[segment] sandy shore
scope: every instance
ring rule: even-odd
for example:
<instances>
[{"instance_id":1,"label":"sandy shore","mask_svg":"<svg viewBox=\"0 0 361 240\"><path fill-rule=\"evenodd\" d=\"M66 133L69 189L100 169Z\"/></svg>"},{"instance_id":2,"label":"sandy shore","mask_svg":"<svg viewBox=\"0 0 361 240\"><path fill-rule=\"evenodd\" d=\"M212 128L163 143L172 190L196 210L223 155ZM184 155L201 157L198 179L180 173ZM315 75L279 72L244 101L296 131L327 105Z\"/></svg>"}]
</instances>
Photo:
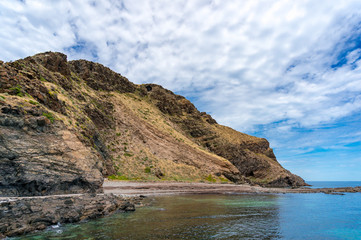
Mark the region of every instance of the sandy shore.
<instances>
[{"instance_id":1,"label":"sandy shore","mask_svg":"<svg viewBox=\"0 0 361 240\"><path fill-rule=\"evenodd\" d=\"M181 194L230 194L253 193L316 193L337 194L341 194L347 192L361 192L361 187L327 188L314 189L306 188L299 188L295 189L287 188L266 188L258 186L253 186L245 184L228 184L206 183L194 183L172 182L141 182L119 181L105 181L103 185L104 193L112 193L118 195L158 195Z\"/></svg>"}]
</instances>

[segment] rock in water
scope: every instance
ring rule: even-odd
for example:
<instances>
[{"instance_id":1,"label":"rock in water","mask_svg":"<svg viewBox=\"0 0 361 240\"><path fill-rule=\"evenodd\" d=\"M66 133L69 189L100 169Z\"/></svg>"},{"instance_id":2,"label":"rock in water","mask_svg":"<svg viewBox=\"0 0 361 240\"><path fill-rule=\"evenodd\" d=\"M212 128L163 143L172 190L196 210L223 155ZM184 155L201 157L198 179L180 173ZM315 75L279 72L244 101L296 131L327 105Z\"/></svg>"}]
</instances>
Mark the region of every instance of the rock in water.
<instances>
[{"instance_id":1,"label":"rock in water","mask_svg":"<svg viewBox=\"0 0 361 240\"><path fill-rule=\"evenodd\" d=\"M20 235L38 230L42 230L51 225L58 225L64 223L72 223L108 215L117 211L134 211L135 209L133 202L138 201L138 197L124 198L113 195L97 195L93 196L89 195L85 195L81 196L71 196L55 197L51 196L43 198L36 198L36 197L21 199L12 198L7 201L0 202L0 215L1 219L0 224L0 238L7 236L15 236Z\"/></svg>"}]
</instances>

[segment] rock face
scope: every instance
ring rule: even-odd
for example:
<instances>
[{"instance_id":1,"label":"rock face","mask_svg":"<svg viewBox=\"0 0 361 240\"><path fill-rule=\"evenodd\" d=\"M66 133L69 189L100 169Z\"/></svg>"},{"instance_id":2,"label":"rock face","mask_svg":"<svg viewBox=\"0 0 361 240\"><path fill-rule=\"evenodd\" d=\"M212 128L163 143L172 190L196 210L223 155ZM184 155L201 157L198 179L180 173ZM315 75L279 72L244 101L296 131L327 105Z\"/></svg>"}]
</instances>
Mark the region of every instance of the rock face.
<instances>
[{"instance_id":1,"label":"rock face","mask_svg":"<svg viewBox=\"0 0 361 240\"><path fill-rule=\"evenodd\" d=\"M129 198L124 198L113 195L91 195L78 196L29 198L17 199L12 199L4 201L0 201L0 238L6 237L10 237L32 232L36 230L42 230L51 225L55 225L65 223L72 223L92 219L111 214L116 211L135 211L134 203L139 202L139 198L135 197Z\"/></svg>"},{"instance_id":2,"label":"rock face","mask_svg":"<svg viewBox=\"0 0 361 240\"><path fill-rule=\"evenodd\" d=\"M84 60L68 61L66 55L59 53L47 52L9 63L0 63L0 195L6 196L25 195L45 195L59 193L89 192L99 191L104 177L127 180L159 180L227 182L231 181L239 183L246 182L258 184L265 186L293 187L305 185L304 181L283 168L278 162L267 140L247 135L218 124L210 115L200 112L185 98L154 84L135 85L119 74L102 65Z\"/></svg>"},{"instance_id":3,"label":"rock face","mask_svg":"<svg viewBox=\"0 0 361 240\"><path fill-rule=\"evenodd\" d=\"M55 194L87 192L88 191L95 192L100 190L103 180L102 172L103 164L100 160L96 152L84 146L76 136L75 134L70 131L59 121L53 123L46 117L41 114L46 112L40 107L19 107L19 105L6 105L1 106L0 121L0 196L23 196Z\"/></svg>"},{"instance_id":4,"label":"rock face","mask_svg":"<svg viewBox=\"0 0 361 240\"><path fill-rule=\"evenodd\" d=\"M280 187L294 187L307 185L302 178L293 174L286 170L278 163L276 158L266 139L254 137L243 133L238 132L228 127L220 125L208 114L199 112L194 105L183 97L175 94L157 85L144 85L147 90L147 94L152 100L152 101L163 113L168 115L170 120L175 124L194 142L202 146L211 152L228 160L235 166L246 182L255 183L265 186ZM232 176L227 176L228 179L237 182Z\"/></svg>"}]
</instances>

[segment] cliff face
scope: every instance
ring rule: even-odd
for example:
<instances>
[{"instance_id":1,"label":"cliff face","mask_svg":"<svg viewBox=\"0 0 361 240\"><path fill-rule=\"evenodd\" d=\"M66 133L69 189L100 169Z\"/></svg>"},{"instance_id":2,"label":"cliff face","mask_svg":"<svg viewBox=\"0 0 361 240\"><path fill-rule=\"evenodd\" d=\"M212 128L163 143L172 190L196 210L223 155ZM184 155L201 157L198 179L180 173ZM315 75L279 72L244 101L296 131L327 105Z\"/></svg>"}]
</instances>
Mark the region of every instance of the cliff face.
<instances>
[{"instance_id":1,"label":"cliff face","mask_svg":"<svg viewBox=\"0 0 361 240\"><path fill-rule=\"evenodd\" d=\"M47 52L9 63L0 63L0 195L39 195L69 192L97 191L102 183L103 175L113 179L150 180L175 180L232 182L250 182L268 186L300 186L305 184L303 180L284 169L277 161L267 140L250 136L220 125L208 114L199 112L187 99L157 85L135 85L119 74L99 64L83 60L67 61L66 54Z\"/></svg>"},{"instance_id":2,"label":"cliff face","mask_svg":"<svg viewBox=\"0 0 361 240\"><path fill-rule=\"evenodd\" d=\"M11 99L11 103L1 106L0 122L0 195L25 196L32 195L74 193L89 191L97 191L101 186L103 181L102 174L103 163L96 152L90 148L85 147L75 134L68 130L61 121L52 122L46 117L41 115L48 112L40 107L35 107L23 105L15 99Z\"/></svg>"},{"instance_id":3,"label":"cliff face","mask_svg":"<svg viewBox=\"0 0 361 240\"><path fill-rule=\"evenodd\" d=\"M291 186L301 186L305 185L304 180L284 169L278 162L267 140L263 138L259 138L242 133L225 126L220 125L209 115L203 112L199 112L194 105L183 97L175 94L156 85L145 85L146 88L153 104L157 106L163 113L167 115L172 122L191 140L211 152L226 159L235 166L245 181L259 184L265 186L284 187ZM236 182L237 180L233 179L229 175L228 179Z\"/></svg>"}]
</instances>

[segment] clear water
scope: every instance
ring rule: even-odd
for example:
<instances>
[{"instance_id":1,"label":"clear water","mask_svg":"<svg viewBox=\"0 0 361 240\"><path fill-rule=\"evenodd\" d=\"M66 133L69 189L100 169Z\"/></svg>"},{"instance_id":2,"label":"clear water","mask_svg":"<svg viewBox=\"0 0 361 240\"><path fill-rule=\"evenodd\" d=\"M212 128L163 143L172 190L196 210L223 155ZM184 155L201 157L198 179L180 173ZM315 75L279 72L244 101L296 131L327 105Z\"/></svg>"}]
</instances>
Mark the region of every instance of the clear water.
<instances>
[{"instance_id":1,"label":"clear water","mask_svg":"<svg viewBox=\"0 0 361 240\"><path fill-rule=\"evenodd\" d=\"M120 213L108 217L79 224L72 224L50 229L46 231L26 236L18 239L161 239L361 239L361 193L349 193L342 196L318 193L316 194L279 194L259 195L255 194L233 195L184 195L149 198L152 202L149 206L137 209L134 213Z\"/></svg>"},{"instance_id":2,"label":"clear water","mask_svg":"<svg viewBox=\"0 0 361 240\"><path fill-rule=\"evenodd\" d=\"M361 181L307 181L308 184L313 185L309 188L329 188L346 187L354 187L361 186Z\"/></svg>"}]
</instances>

